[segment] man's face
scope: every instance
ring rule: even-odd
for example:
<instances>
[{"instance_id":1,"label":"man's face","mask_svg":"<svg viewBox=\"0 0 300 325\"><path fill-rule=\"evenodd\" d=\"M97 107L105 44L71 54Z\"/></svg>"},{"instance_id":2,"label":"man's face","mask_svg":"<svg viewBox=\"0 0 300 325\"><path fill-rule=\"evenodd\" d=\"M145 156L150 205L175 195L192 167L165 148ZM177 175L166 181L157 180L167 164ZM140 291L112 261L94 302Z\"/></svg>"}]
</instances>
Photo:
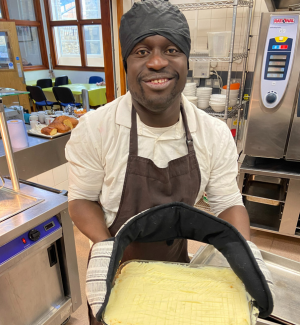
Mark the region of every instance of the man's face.
<instances>
[{"instance_id":1,"label":"man's face","mask_svg":"<svg viewBox=\"0 0 300 325\"><path fill-rule=\"evenodd\" d=\"M188 71L187 64L187 57L179 48L166 38L159 35L155 35L146 38L136 45L127 59L127 73L128 87L134 100L150 111L158 113L163 111L173 104L183 90L185 85Z\"/></svg>"}]
</instances>

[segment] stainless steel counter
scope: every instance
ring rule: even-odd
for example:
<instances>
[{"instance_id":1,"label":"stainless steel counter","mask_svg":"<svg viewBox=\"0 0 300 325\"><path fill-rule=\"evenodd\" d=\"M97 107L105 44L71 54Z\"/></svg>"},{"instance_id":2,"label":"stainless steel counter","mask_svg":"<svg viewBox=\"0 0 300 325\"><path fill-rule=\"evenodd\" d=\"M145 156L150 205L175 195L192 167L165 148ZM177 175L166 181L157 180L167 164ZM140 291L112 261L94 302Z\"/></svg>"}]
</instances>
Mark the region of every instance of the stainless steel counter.
<instances>
[{"instance_id":1,"label":"stainless steel counter","mask_svg":"<svg viewBox=\"0 0 300 325\"><path fill-rule=\"evenodd\" d=\"M20 192L24 194L29 196L38 198L44 201L22 212L17 214L10 218L0 222L0 247L2 246L14 238L15 238L32 228L62 211L67 210L68 201L66 196L56 194L36 187L30 186L20 183ZM5 178L5 186L12 189L11 181Z\"/></svg>"},{"instance_id":2,"label":"stainless steel counter","mask_svg":"<svg viewBox=\"0 0 300 325\"><path fill-rule=\"evenodd\" d=\"M4 288L0 293L0 324L23 325L60 325L65 322L74 311L78 309L81 304L81 296L73 226L67 208L67 197L58 191L48 188L48 190L21 183L20 192L25 195L41 199L38 204L16 214L11 217L0 222L0 259L0 287ZM6 188L12 188L11 182L6 180ZM0 207L5 210L9 206L4 203ZM35 236L29 234L33 232Z\"/></svg>"},{"instance_id":3,"label":"stainless steel counter","mask_svg":"<svg viewBox=\"0 0 300 325\"><path fill-rule=\"evenodd\" d=\"M31 178L49 170L59 166L67 162L64 149L66 144L70 138L70 134L67 134L53 139L49 139L32 136L28 136L29 142L29 147L24 149L14 151L15 162L17 171L20 178L25 180ZM0 137L0 174L3 176L8 174L8 169L2 140Z\"/></svg>"}]
</instances>

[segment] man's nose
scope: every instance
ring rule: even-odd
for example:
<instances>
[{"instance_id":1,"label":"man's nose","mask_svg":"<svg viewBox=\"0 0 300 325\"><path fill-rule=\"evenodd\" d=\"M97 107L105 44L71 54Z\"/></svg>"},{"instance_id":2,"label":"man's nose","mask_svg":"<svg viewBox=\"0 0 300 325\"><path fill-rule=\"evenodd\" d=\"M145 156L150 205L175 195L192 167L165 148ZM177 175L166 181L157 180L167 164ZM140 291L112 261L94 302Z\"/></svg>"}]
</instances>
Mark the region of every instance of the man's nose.
<instances>
[{"instance_id":1,"label":"man's nose","mask_svg":"<svg viewBox=\"0 0 300 325\"><path fill-rule=\"evenodd\" d=\"M168 60L163 57L162 53L153 53L148 60L146 65L148 69L159 70L163 69L164 68L168 65Z\"/></svg>"}]
</instances>

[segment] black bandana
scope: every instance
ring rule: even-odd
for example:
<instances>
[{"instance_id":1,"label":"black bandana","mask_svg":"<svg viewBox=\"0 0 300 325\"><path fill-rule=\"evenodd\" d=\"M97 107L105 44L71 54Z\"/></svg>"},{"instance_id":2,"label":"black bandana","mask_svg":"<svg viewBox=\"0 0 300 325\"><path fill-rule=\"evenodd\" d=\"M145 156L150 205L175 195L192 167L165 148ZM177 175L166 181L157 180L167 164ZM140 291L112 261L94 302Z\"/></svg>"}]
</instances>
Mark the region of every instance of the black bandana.
<instances>
[{"instance_id":1,"label":"black bandana","mask_svg":"<svg viewBox=\"0 0 300 325\"><path fill-rule=\"evenodd\" d=\"M189 58L191 43L189 27L186 19L182 12L178 8L167 1L155 0L147 0L141 2L135 3L131 9L122 16L119 33L123 59L125 70L127 70L126 61L134 46L147 37L155 35L159 35L165 37L173 43Z\"/></svg>"}]
</instances>

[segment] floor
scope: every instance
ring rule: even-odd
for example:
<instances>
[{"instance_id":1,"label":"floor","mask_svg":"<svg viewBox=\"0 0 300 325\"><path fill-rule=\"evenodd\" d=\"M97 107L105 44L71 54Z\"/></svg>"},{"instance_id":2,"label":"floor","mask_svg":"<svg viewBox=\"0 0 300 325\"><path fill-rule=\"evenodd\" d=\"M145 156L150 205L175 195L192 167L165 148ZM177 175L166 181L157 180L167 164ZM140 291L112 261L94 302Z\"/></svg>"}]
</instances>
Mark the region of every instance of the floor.
<instances>
[{"instance_id":1,"label":"floor","mask_svg":"<svg viewBox=\"0 0 300 325\"><path fill-rule=\"evenodd\" d=\"M251 239L260 249L292 259L300 262L300 239L277 235L260 231L252 230L251 235ZM83 302L80 308L73 314L67 325L88 325L87 310L85 294L85 279L87 260L89 249L89 242L87 238L74 226L75 239L78 262L81 289ZM203 243L193 241L189 241L188 248L189 253L194 254Z\"/></svg>"}]
</instances>

